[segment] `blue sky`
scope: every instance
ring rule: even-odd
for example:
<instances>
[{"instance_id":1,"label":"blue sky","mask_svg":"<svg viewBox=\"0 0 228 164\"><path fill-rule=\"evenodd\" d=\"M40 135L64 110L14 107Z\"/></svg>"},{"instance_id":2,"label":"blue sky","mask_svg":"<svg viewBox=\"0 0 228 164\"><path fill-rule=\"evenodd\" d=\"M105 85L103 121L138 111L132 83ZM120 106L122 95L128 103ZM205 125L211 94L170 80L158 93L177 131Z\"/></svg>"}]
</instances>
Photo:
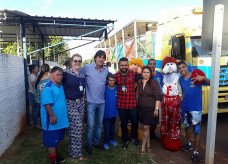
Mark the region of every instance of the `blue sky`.
<instances>
[{"instance_id":1,"label":"blue sky","mask_svg":"<svg viewBox=\"0 0 228 164\"><path fill-rule=\"evenodd\" d=\"M110 1L106 0L0 0L0 9L18 10L32 15L47 16L73 17L78 18L89 18L118 20L117 25L125 22L127 23L134 19L154 20L157 19L161 11L177 7L190 6L202 6L203 0L114 0Z\"/></svg>"},{"instance_id":2,"label":"blue sky","mask_svg":"<svg viewBox=\"0 0 228 164\"><path fill-rule=\"evenodd\" d=\"M103 19L118 20L115 24L115 28L119 29L126 24L130 22L134 19L149 20L158 20L161 11L178 7L193 6L202 6L204 0L109 0L111 1L105 0L0 0L0 10L6 9L11 10L18 10L26 13L31 15L46 16L52 16L83 18L99 19ZM83 49L94 46L95 45L91 45L76 50L84 54ZM87 53L94 53L94 49L90 52L84 52Z\"/></svg>"}]
</instances>

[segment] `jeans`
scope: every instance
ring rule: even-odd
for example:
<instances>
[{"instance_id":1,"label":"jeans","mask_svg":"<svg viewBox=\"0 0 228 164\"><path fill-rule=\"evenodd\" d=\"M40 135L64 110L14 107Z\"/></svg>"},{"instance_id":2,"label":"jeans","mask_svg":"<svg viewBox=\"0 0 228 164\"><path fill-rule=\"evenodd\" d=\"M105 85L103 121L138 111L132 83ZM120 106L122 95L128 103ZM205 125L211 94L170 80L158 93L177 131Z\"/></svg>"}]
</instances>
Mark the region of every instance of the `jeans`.
<instances>
[{"instance_id":1,"label":"jeans","mask_svg":"<svg viewBox=\"0 0 228 164\"><path fill-rule=\"evenodd\" d=\"M34 125L37 126L38 124L38 105L35 101L34 94L33 94L30 92L28 92L28 97L31 103L32 107L32 117Z\"/></svg>"},{"instance_id":2,"label":"jeans","mask_svg":"<svg viewBox=\"0 0 228 164\"><path fill-rule=\"evenodd\" d=\"M118 108L119 115L121 123L122 138L122 142L124 143L128 141L128 131L127 124L128 126L128 121L130 118L131 126L131 138L134 139L138 139L138 117L137 108L130 109L126 109Z\"/></svg>"},{"instance_id":3,"label":"jeans","mask_svg":"<svg viewBox=\"0 0 228 164\"><path fill-rule=\"evenodd\" d=\"M87 133L86 140L86 146L92 146L93 131L93 127L94 129L94 141L94 145L98 145L100 142L101 135L102 129L102 123L104 115L105 103L98 104L86 102L86 114L87 120L86 135ZM94 123L95 125L95 129L94 127Z\"/></svg>"},{"instance_id":4,"label":"jeans","mask_svg":"<svg viewBox=\"0 0 228 164\"><path fill-rule=\"evenodd\" d=\"M104 129L104 144L108 144L111 140L114 140L115 134L115 125L116 117L111 117L113 118L105 118L103 119Z\"/></svg>"}]
</instances>

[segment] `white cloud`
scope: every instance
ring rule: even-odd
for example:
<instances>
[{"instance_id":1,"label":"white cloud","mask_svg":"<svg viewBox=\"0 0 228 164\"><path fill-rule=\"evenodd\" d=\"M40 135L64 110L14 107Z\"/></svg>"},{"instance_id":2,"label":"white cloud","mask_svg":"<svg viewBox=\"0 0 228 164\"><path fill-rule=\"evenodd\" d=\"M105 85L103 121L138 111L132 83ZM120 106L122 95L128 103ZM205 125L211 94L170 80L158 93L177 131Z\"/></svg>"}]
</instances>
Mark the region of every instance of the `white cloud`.
<instances>
[{"instance_id":1,"label":"white cloud","mask_svg":"<svg viewBox=\"0 0 228 164\"><path fill-rule=\"evenodd\" d=\"M43 7L42 5L42 9L49 9L49 6L48 5L44 5Z\"/></svg>"},{"instance_id":2,"label":"white cloud","mask_svg":"<svg viewBox=\"0 0 228 164\"><path fill-rule=\"evenodd\" d=\"M53 1L54 0L44 0L45 2L46 3L52 5L54 4Z\"/></svg>"}]
</instances>

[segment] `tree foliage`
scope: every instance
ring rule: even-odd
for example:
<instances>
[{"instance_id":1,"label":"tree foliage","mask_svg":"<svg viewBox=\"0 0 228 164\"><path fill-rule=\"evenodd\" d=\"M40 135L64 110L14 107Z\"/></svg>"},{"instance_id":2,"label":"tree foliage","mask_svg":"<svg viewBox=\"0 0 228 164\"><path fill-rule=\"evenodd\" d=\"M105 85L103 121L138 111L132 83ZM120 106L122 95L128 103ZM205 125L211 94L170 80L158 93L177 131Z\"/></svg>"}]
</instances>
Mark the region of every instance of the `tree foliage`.
<instances>
[{"instance_id":1,"label":"tree foliage","mask_svg":"<svg viewBox=\"0 0 228 164\"><path fill-rule=\"evenodd\" d=\"M61 65L62 65L66 62L65 61L69 55L69 51L65 51L69 49L67 44L66 44L63 43L56 46L49 48L45 49L45 60L48 60L57 62ZM17 46L19 46L19 51L21 56L23 56L22 47L21 43L19 42L1 42L0 45L1 48L4 48L0 51L3 53L14 55L17 55ZM44 45L45 47L56 44L63 41L63 38L60 36L50 36L49 38L49 42ZM43 50L27 55L28 63L30 59L30 55L31 55L31 59L43 59ZM35 43L30 43L30 45L27 41L27 52L29 52L34 51L34 50L43 48L43 47L42 43L37 43L37 48L35 48ZM20 45L17 45L18 44Z\"/></svg>"},{"instance_id":2,"label":"tree foliage","mask_svg":"<svg viewBox=\"0 0 228 164\"><path fill-rule=\"evenodd\" d=\"M91 58L83 61L82 66L86 65L84 64L95 63L94 56L91 57Z\"/></svg>"}]
</instances>

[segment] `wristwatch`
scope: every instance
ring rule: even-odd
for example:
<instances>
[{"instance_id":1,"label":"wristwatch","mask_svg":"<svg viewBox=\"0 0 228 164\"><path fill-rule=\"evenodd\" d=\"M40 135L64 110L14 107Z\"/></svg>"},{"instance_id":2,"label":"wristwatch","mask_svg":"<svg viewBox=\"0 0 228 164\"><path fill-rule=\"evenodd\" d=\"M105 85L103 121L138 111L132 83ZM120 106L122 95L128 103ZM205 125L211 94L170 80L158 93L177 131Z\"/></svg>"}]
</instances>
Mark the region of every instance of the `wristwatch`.
<instances>
[{"instance_id":1,"label":"wristwatch","mask_svg":"<svg viewBox=\"0 0 228 164\"><path fill-rule=\"evenodd\" d=\"M155 107L156 110L159 110L159 107Z\"/></svg>"}]
</instances>

